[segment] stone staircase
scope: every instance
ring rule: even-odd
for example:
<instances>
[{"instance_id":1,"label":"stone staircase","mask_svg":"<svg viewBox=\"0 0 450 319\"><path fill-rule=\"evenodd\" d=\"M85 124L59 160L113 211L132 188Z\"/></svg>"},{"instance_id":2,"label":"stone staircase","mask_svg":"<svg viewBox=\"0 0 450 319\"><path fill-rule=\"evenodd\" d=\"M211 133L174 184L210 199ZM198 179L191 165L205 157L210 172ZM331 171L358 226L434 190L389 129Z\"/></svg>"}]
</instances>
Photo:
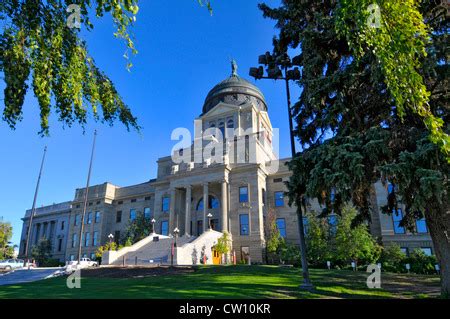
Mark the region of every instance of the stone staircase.
<instances>
[{"instance_id":1,"label":"stone staircase","mask_svg":"<svg viewBox=\"0 0 450 319\"><path fill-rule=\"evenodd\" d=\"M127 266L131 265L142 266L158 264L166 265L171 263L171 256L172 244L175 238L156 234L152 234L131 246L123 248L117 251L108 251L103 253L102 260L102 265L106 265ZM177 239L177 246L174 250L174 265L190 265L200 263L200 259L201 251L204 250L207 257L207 263L212 263L212 257L211 248L217 243L217 239L222 236L222 233L211 230L205 232L198 237L190 237L182 236Z\"/></svg>"}]
</instances>

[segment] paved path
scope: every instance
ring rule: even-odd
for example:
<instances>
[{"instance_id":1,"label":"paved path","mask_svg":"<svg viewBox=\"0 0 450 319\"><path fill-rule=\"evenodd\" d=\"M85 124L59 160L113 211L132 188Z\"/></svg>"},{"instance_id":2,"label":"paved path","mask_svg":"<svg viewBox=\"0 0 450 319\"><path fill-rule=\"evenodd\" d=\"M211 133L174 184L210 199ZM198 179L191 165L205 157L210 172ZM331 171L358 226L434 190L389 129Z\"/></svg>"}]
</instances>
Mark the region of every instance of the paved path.
<instances>
[{"instance_id":1,"label":"paved path","mask_svg":"<svg viewBox=\"0 0 450 319\"><path fill-rule=\"evenodd\" d=\"M64 268L60 268L54 267L56 268L47 268L25 269L16 270L2 275L0 275L0 285L8 285L20 283L31 282L41 280L63 269Z\"/></svg>"}]
</instances>

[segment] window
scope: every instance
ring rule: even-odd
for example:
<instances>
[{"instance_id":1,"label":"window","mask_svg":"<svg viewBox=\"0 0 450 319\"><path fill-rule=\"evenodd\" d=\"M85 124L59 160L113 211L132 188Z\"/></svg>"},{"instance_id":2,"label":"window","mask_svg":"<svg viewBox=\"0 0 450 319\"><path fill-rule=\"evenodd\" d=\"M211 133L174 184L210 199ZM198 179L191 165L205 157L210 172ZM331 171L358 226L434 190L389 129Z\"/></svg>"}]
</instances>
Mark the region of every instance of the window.
<instances>
[{"instance_id":1,"label":"window","mask_svg":"<svg viewBox=\"0 0 450 319\"><path fill-rule=\"evenodd\" d=\"M95 253L91 253L90 255L90 259L93 260L97 259L96 258Z\"/></svg>"},{"instance_id":2,"label":"window","mask_svg":"<svg viewBox=\"0 0 450 319\"><path fill-rule=\"evenodd\" d=\"M72 234L72 243L71 247L74 248L76 247L77 239L77 234L73 233L75 234Z\"/></svg>"},{"instance_id":3,"label":"window","mask_svg":"<svg viewBox=\"0 0 450 319\"><path fill-rule=\"evenodd\" d=\"M276 220L276 224L282 238L286 238L286 223L284 218L279 218Z\"/></svg>"},{"instance_id":4,"label":"window","mask_svg":"<svg viewBox=\"0 0 450 319\"><path fill-rule=\"evenodd\" d=\"M136 219L136 210L134 209L130 209L130 220L133 221Z\"/></svg>"},{"instance_id":5,"label":"window","mask_svg":"<svg viewBox=\"0 0 450 319\"><path fill-rule=\"evenodd\" d=\"M264 206L266 203L266 192L264 188L262 190L262 202Z\"/></svg>"},{"instance_id":6,"label":"window","mask_svg":"<svg viewBox=\"0 0 450 319\"><path fill-rule=\"evenodd\" d=\"M387 188L388 192L388 194L391 194L394 190L396 193L398 189L397 185L391 184L393 183L389 183Z\"/></svg>"},{"instance_id":7,"label":"window","mask_svg":"<svg viewBox=\"0 0 450 319\"><path fill-rule=\"evenodd\" d=\"M118 201L118 205L122 205L123 203L123 201Z\"/></svg>"},{"instance_id":8,"label":"window","mask_svg":"<svg viewBox=\"0 0 450 319\"><path fill-rule=\"evenodd\" d=\"M70 261L74 261L74 255L70 255Z\"/></svg>"},{"instance_id":9,"label":"window","mask_svg":"<svg viewBox=\"0 0 450 319\"><path fill-rule=\"evenodd\" d=\"M100 205L100 203L102 202L98 201L97 200L96 205Z\"/></svg>"},{"instance_id":10,"label":"window","mask_svg":"<svg viewBox=\"0 0 450 319\"><path fill-rule=\"evenodd\" d=\"M337 216L335 215L331 215L329 216L328 217L329 231L331 235L335 235L336 234L337 222Z\"/></svg>"},{"instance_id":11,"label":"window","mask_svg":"<svg viewBox=\"0 0 450 319\"><path fill-rule=\"evenodd\" d=\"M234 121L231 119L227 121L227 128L234 128Z\"/></svg>"},{"instance_id":12,"label":"window","mask_svg":"<svg viewBox=\"0 0 450 319\"><path fill-rule=\"evenodd\" d=\"M200 236L203 232L203 220L198 220L197 223L197 236Z\"/></svg>"},{"instance_id":13,"label":"window","mask_svg":"<svg viewBox=\"0 0 450 319\"><path fill-rule=\"evenodd\" d=\"M281 178L276 178L272 181L275 183L280 183L284 180Z\"/></svg>"},{"instance_id":14,"label":"window","mask_svg":"<svg viewBox=\"0 0 450 319\"><path fill-rule=\"evenodd\" d=\"M409 249L406 247L401 247L400 249L407 257L409 254Z\"/></svg>"},{"instance_id":15,"label":"window","mask_svg":"<svg viewBox=\"0 0 450 319\"><path fill-rule=\"evenodd\" d=\"M426 223L425 218L421 218L421 219L416 220L416 229L418 233L427 233L428 231Z\"/></svg>"},{"instance_id":16,"label":"window","mask_svg":"<svg viewBox=\"0 0 450 319\"><path fill-rule=\"evenodd\" d=\"M87 224L91 224L92 222L92 212L89 212L85 223Z\"/></svg>"},{"instance_id":17,"label":"window","mask_svg":"<svg viewBox=\"0 0 450 319\"><path fill-rule=\"evenodd\" d=\"M58 239L58 252L61 252L62 248L62 238Z\"/></svg>"},{"instance_id":18,"label":"window","mask_svg":"<svg viewBox=\"0 0 450 319\"><path fill-rule=\"evenodd\" d=\"M168 212L170 208L170 198L168 197L163 197L162 200L162 211L164 212Z\"/></svg>"},{"instance_id":19,"label":"window","mask_svg":"<svg viewBox=\"0 0 450 319\"><path fill-rule=\"evenodd\" d=\"M211 219L211 229L214 230L218 230L219 228L218 229L219 224L219 220L217 219Z\"/></svg>"},{"instance_id":20,"label":"window","mask_svg":"<svg viewBox=\"0 0 450 319\"><path fill-rule=\"evenodd\" d=\"M275 192L275 207L283 207L284 205L284 192L278 191L279 192Z\"/></svg>"},{"instance_id":21,"label":"window","mask_svg":"<svg viewBox=\"0 0 450 319\"><path fill-rule=\"evenodd\" d=\"M136 199L131 199L131 203L135 203L136 201Z\"/></svg>"},{"instance_id":22,"label":"window","mask_svg":"<svg viewBox=\"0 0 450 319\"><path fill-rule=\"evenodd\" d=\"M144 200L147 201L151 199L151 197L149 195L147 198L146 196Z\"/></svg>"},{"instance_id":23,"label":"window","mask_svg":"<svg viewBox=\"0 0 450 319\"><path fill-rule=\"evenodd\" d=\"M87 247L89 246L90 238L90 234L91 233L87 232L85 234L84 242L84 246Z\"/></svg>"},{"instance_id":24,"label":"window","mask_svg":"<svg viewBox=\"0 0 450 319\"><path fill-rule=\"evenodd\" d=\"M167 221L162 221L161 224L161 234L165 236L168 236L169 232L169 222Z\"/></svg>"},{"instance_id":25,"label":"window","mask_svg":"<svg viewBox=\"0 0 450 319\"><path fill-rule=\"evenodd\" d=\"M92 206L94 204L91 202L87 205Z\"/></svg>"},{"instance_id":26,"label":"window","mask_svg":"<svg viewBox=\"0 0 450 319\"><path fill-rule=\"evenodd\" d=\"M144 208L144 216L146 219L150 219L151 217L151 209L149 207L145 207L147 208Z\"/></svg>"},{"instance_id":27,"label":"window","mask_svg":"<svg viewBox=\"0 0 450 319\"><path fill-rule=\"evenodd\" d=\"M248 187L244 186L246 187L240 187L239 190L239 201L240 203L244 203L248 202Z\"/></svg>"},{"instance_id":28,"label":"window","mask_svg":"<svg viewBox=\"0 0 450 319\"><path fill-rule=\"evenodd\" d=\"M98 244L98 231L94 231L93 236L93 240L92 244L93 246L97 246Z\"/></svg>"},{"instance_id":29,"label":"window","mask_svg":"<svg viewBox=\"0 0 450 319\"><path fill-rule=\"evenodd\" d=\"M421 247L423 248L420 248L424 253L426 256L431 256L433 255L432 250L430 247Z\"/></svg>"},{"instance_id":30,"label":"window","mask_svg":"<svg viewBox=\"0 0 450 319\"><path fill-rule=\"evenodd\" d=\"M80 223L80 217L81 219L80 215L76 215L75 218L74 222L74 226L78 226Z\"/></svg>"},{"instance_id":31,"label":"window","mask_svg":"<svg viewBox=\"0 0 450 319\"><path fill-rule=\"evenodd\" d=\"M95 223L99 223L100 221L101 213L97 211L95 214Z\"/></svg>"},{"instance_id":32,"label":"window","mask_svg":"<svg viewBox=\"0 0 450 319\"><path fill-rule=\"evenodd\" d=\"M243 236L248 236L249 234L249 215L247 214L241 214L240 217L240 235Z\"/></svg>"},{"instance_id":33,"label":"window","mask_svg":"<svg viewBox=\"0 0 450 319\"><path fill-rule=\"evenodd\" d=\"M116 223L120 223L122 219L122 211L117 211L116 214Z\"/></svg>"},{"instance_id":34,"label":"window","mask_svg":"<svg viewBox=\"0 0 450 319\"><path fill-rule=\"evenodd\" d=\"M393 214L393 218L394 232L397 234L405 234L405 228L402 226L400 226L400 222L402 221L403 217L402 210L400 209L398 209L396 213L394 210Z\"/></svg>"},{"instance_id":35,"label":"window","mask_svg":"<svg viewBox=\"0 0 450 319\"><path fill-rule=\"evenodd\" d=\"M219 202L217 198L211 195L209 195L209 199L208 208L210 209L214 209L219 207ZM203 198L198 202L196 210L199 211L203 211L204 203Z\"/></svg>"},{"instance_id":36,"label":"window","mask_svg":"<svg viewBox=\"0 0 450 319\"><path fill-rule=\"evenodd\" d=\"M65 221L62 221L61 224L61 230L64 230L65 226Z\"/></svg>"}]
</instances>

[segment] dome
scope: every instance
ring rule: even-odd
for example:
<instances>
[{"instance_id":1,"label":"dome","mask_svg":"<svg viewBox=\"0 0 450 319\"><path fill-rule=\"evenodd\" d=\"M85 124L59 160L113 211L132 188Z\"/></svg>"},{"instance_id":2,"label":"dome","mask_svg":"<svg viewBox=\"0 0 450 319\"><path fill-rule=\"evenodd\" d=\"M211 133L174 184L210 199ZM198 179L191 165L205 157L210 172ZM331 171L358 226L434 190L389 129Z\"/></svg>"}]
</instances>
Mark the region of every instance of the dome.
<instances>
[{"instance_id":1,"label":"dome","mask_svg":"<svg viewBox=\"0 0 450 319\"><path fill-rule=\"evenodd\" d=\"M202 113L205 114L215 107L218 103L223 102L228 104L239 105L245 104L252 101L263 111L267 111L267 105L263 93L255 85L237 75L237 64L233 60L232 65L232 75L215 86L208 94L204 103Z\"/></svg>"}]
</instances>

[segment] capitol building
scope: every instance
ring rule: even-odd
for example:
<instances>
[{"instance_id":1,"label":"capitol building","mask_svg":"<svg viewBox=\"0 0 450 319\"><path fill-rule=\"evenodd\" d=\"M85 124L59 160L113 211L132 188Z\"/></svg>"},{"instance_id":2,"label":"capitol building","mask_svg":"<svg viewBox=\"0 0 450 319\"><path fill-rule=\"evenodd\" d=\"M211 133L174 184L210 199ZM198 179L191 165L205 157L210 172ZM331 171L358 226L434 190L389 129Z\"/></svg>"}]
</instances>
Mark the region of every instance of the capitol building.
<instances>
[{"instance_id":1,"label":"capitol building","mask_svg":"<svg viewBox=\"0 0 450 319\"><path fill-rule=\"evenodd\" d=\"M276 150L278 135L270 120L270 109L260 89L237 74L237 70L234 66L232 74L211 89L207 95L199 117L195 119L193 139L158 160L157 176L140 184L122 187L108 182L89 187L83 235L79 236L86 188L76 189L74 198L63 203L37 208L31 227L30 248L44 237L51 240L54 258L64 261L77 259L80 240L82 245L82 256L93 258L98 247L110 241L123 239L127 226L140 214L154 221L154 233L140 242L121 250L107 253L102 260L103 264L133 264L170 263L170 255L175 254L175 264L196 264L202 262L200 255L207 255L207 263L216 264L222 262L214 249L218 239L225 231L229 234L233 252L238 262L242 260L260 263L265 262L265 223L270 209L276 214L276 223L281 235L290 243L299 244L298 220L295 206L289 207L285 183L291 174L285 163L291 159L279 159ZM396 243L406 251L419 247L432 255L433 247L425 222L418 221L416 233L410 233L398 225L398 216L389 216L381 213L380 207L386 204L388 190L380 183L375 183L371 194L373 211L370 226L371 233L386 245ZM31 209L23 217L23 227L19 254L25 256L25 243ZM321 210L316 201L311 201L309 209L317 211ZM174 234L178 243L173 253Z\"/></svg>"}]
</instances>

